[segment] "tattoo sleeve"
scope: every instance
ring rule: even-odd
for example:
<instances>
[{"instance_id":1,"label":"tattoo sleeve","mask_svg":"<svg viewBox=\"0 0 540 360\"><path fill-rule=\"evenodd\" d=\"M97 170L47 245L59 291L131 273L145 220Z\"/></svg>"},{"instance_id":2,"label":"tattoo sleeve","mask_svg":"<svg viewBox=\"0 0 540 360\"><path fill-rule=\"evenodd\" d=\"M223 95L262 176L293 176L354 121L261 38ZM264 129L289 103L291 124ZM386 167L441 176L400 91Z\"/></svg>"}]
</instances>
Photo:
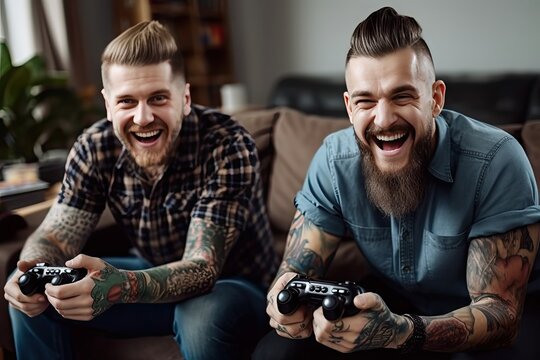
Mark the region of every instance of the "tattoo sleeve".
<instances>
[{"instance_id":1,"label":"tattoo sleeve","mask_svg":"<svg viewBox=\"0 0 540 360\"><path fill-rule=\"evenodd\" d=\"M427 324L427 340L424 347L426 350L443 351L452 351L468 349L494 348L511 344L516 337L525 298L527 283L539 247L539 225L535 224L510 231L506 233L489 237L472 239L469 250L467 268L467 282L471 300L470 305L442 316L434 317L423 317Z\"/></svg>"},{"instance_id":2,"label":"tattoo sleeve","mask_svg":"<svg viewBox=\"0 0 540 360\"><path fill-rule=\"evenodd\" d=\"M221 272L227 256L238 236L239 232L233 228L225 228L200 219L193 219L189 228L184 258L180 261L140 271L118 271L109 265L98 273L93 275L95 286L92 293L94 300L94 314L101 313L116 302L132 303L136 302L149 303L179 301L205 292L211 289Z\"/></svg>"},{"instance_id":3,"label":"tattoo sleeve","mask_svg":"<svg viewBox=\"0 0 540 360\"><path fill-rule=\"evenodd\" d=\"M55 203L51 208L42 223L28 239L21 253L20 259L45 261L52 265L63 266L65 261L79 254L88 237L96 225L99 219L99 215L81 210L65 205Z\"/></svg>"},{"instance_id":4,"label":"tattoo sleeve","mask_svg":"<svg viewBox=\"0 0 540 360\"><path fill-rule=\"evenodd\" d=\"M307 275L313 277L323 277L337 249L339 242L339 237L328 234L316 226L297 211L294 217L288 236L284 257L277 274L276 279L280 277L283 273L290 271Z\"/></svg>"}]
</instances>

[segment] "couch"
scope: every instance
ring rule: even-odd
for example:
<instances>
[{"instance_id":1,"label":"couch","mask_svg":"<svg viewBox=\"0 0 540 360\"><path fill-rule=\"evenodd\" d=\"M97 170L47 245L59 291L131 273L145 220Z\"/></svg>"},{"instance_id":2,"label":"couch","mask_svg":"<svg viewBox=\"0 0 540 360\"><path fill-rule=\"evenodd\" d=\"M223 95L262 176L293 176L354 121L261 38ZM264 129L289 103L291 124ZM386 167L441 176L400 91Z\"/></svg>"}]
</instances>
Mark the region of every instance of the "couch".
<instances>
[{"instance_id":1,"label":"couch","mask_svg":"<svg viewBox=\"0 0 540 360\"><path fill-rule=\"evenodd\" d=\"M283 252L288 229L294 213L293 196L300 188L312 156L326 135L350 125L345 112L342 97L345 86L342 79L305 76L287 76L276 83L269 100L269 106L263 109L237 112L234 116L252 135L257 145L265 188L267 208L273 231L275 248L279 253ZM443 76L447 84L447 101L445 107L464 112L481 120L502 127L516 137L523 145L530 159L538 181L540 182L540 74L504 74L489 76ZM78 359L182 359L174 341L169 337L152 337L137 339L118 339L103 334L77 330L76 350ZM362 256L352 241L346 239L340 246L328 274L328 278L337 279L361 280L370 271L362 260ZM95 256L123 254L130 246L122 233L111 221L110 214L105 214L100 227L93 235L85 252ZM26 219L29 226L9 239L1 239L0 244L0 283L3 287L6 277L14 268L18 254L27 235L39 224L46 211L41 211ZM0 300L0 343L6 359L14 358L11 332L6 303L2 296Z\"/></svg>"}]
</instances>

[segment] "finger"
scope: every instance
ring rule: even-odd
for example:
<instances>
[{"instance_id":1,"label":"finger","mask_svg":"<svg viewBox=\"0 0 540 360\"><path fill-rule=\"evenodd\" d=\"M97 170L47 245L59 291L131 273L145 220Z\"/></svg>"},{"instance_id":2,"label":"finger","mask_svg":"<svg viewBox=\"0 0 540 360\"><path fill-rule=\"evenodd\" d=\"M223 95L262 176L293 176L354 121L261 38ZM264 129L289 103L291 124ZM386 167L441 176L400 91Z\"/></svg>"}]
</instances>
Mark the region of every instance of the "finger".
<instances>
[{"instance_id":1,"label":"finger","mask_svg":"<svg viewBox=\"0 0 540 360\"><path fill-rule=\"evenodd\" d=\"M15 297L10 295L6 293L4 297L10 304L14 308L22 312L31 317L38 315L44 311L49 304L46 300L45 297L41 296L39 297L45 299L42 301L33 301L32 298L27 297L21 294L21 297Z\"/></svg>"},{"instance_id":2,"label":"finger","mask_svg":"<svg viewBox=\"0 0 540 360\"><path fill-rule=\"evenodd\" d=\"M79 254L74 258L70 260L66 261L65 266L72 268L85 268L89 270L102 270L105 266L104 262L100 259L95 257L88 256L83 254Z\"/></svg>"},{"instance_id":3,"label":"finger","mask_svg":"<svg viewBox=\"0 0 540 360\"><path fill-rule=\"evenodd\" d=\"M364 321L361 316L344 317L335 321L330 321L325 318L321 307L313 313L313 330L319 342L327 344L335 344L331 347L342 352L349 352L356 348L356 342L360 333L356 328L360 327L359 322L363 323Z\"/></svg>"},{"instance_id":4,"label":"finger","mask_svg":"<svg viewBox=\"0 0 540 360\"><path fill-rule=\"evenodd\" d=\"M270 322L270 326L274 328L279 335L285 337L293 339L299 339L306 338L311 336L312 330L311 321L303 322L295 324L287 325L280 324L271 318Z\"/></svg>"},{"instance_id":5,"label":"finger","mask_svg":"<svg viewBox=\"0 0 540 360\"><path fill-rule=\"evenodd\" d=\"M81 280L73 283L58 285L53 285L48 282L45 286L45 294L49 297L53 297L57 299L62 300L68 299L76 297L83 295L90 295L91 291L95 284L90 278L85 278Z\"/></svg>"},{"instance_id":6,"label":"finger","mask_svg":"<svg viewBox=\"0 0 540 360\"><path fill-rule=\"evenodd\" d=\"M379 295L369 292L358 295L354 298L353 302L356 307L361 310L370 310L377 311L382 310L382 303Z\"/></svg>"},{"instance_id":7,"label":"finger","mask_svg":"<svg viewBox=\"0 0 540 360\"><path fill-rule=\"evenodd\" d=\"M34 267L39 261L35 260L19 260L17 263L17 268L23 273Z\"/></svg>"},{"instance_id":8,"label":"finger","mask_svg":"<svg viewBox=\"0 0 540 360\"><path fill-rule=\"evenodd\" d=\"M355 347L353 334L349 332L331 331L326 331L324 326L322 326L316 322L316 319L314 319L313 326L313 330L316 340L320 343L326 346L343 353L351 352ZM342 323L342 321L340 320L335 323Z\"/></svg>"},{"instance_id":9,"label":"finger","mask_svg":"<svg viewBox=\"0 0 540 360\"><path fill-rule=\"evenodd\" d=\"M56 309L57 312L63 317L67 319L75 320L86 321L90 320L94 318L93 313L94 313L93 309L89 308L75 308L73 309Z\"/></svg>"}]
</instances>

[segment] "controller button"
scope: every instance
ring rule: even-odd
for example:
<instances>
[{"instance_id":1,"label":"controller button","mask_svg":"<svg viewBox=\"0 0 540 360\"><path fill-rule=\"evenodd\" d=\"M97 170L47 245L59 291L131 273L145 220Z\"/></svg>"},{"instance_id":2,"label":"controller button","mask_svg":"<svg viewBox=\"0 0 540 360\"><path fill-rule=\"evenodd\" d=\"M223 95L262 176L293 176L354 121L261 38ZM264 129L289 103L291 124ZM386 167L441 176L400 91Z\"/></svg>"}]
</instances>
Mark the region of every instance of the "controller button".
<instances>
[{"instance_id":1,"label":"controller button","mask_svg":"<svg viewBox=\"0 0 540 360\"><path fill-rule=\"evenodd\" d=\"M323 293L325 293L329 290L328 289L327 287L323 287L322 290Z\"/></svg>"},{"instance_id":2,"label":"controller button","mask_svg":"<svg viewBox=\"0 0 540 360\"><path fill-rule=\"evenodd\" d=\"M312 284L309 288L310 291L314 291L315 288Z\"/></svg>"}]
</instances>

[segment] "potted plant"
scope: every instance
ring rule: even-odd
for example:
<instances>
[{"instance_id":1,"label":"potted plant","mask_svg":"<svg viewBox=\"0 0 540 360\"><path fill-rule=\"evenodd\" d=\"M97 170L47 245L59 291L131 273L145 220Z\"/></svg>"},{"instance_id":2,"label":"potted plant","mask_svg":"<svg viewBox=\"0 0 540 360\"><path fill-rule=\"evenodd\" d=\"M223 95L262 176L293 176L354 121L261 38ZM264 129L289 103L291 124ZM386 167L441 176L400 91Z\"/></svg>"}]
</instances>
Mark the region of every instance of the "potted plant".
<instances>
[{"instance_id":1,"label":"potted plant","mask_svg":"<svg viewBox=\"0 0 540 360\"><path fill-rule=\"evenodd\" d=\"M7 43L0 42L0 163L5 164L21 162L29 163L42 161L46 153L56 149L66 150L70 148L76 137L84 128L103 115L103 111L90 104L85 104L75 91L69 86L67 76L62 73L52 73L47 71L43 57L39 55L34 56L24 63L18 66L13 66Z\"/></svg>"}]
</instances>

